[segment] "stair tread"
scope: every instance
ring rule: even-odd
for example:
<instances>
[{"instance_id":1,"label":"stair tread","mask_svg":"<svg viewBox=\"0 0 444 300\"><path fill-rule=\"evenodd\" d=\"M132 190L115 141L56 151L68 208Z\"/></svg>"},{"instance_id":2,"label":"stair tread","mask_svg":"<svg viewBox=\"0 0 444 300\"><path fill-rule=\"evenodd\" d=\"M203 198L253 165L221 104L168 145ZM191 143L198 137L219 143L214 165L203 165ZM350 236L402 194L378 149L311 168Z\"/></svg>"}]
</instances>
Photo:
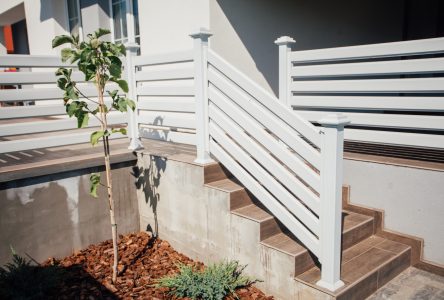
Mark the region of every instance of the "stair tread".
<instances>
[{"instance_id":1,"label":"stair tread","mask_svg":"<svg viewBox=\"0 0 444 300\"><path fill-rule=\"evenodd\" d=\"M308 251L292 234L284 232L277 234L272 236L262 241L261 243L267 246L294 256ZM354 228L355 228L373 220L373 218L368 216L358 214L352 212L344 211L343 217L344 219L343 233L347 232ZM253 208L244 208L244 211L251 211ZM264 210L264 216L270 215Z\"/></svg>"},{"instance_id":2,"label":"stair tread","mask_svg":"<svg viewBox=\"0 0 444 300\"><path fill-rule=\"evenodd\" d=\"M260 222L274 218L271 214L264 209L259 206L255 204L251 204L231 211L232 213L255 221Z\"/></svg>"},{"instance_id":3,"label":"stair tread","mask_svg":"<svg viewBox=\"0 0 444 300\"><path fill-rule=\"evenodd\" d=\"M348 211L343 211L343 216L344 220L343 225L343 232L350 230L356 226L361 225L367 222L371 222L373 219L373 217L360 214Z\"/></svg>"},{"instance_id":4,"label":"stair tread","mask_svg":"<svg viewBox=\"0 0 444 300\"><path fill-rule=\"evenodd\" d=\"M207 183L206 186L220 190L228 192L232 192L244 189L244 188L235 181L234 180L229 178L224 178L226 179L223 179Z\"/></svg>"},{"instance_id":5,"label":"stair tread","mask_svg":"<svg viewBox=\"0 0 444 300\"><path fill-rule=\"evenodd\" d=\"M346 285L334 293L337 294L343 293L347 288L364 279L372 275L384 266L398 258L406 252L410 250L409 246L389 240L374 235L345 250L342 254L341 273L341 279ZM321 273L319 267L316 266L296 277L297 280L313 286L320 280Z\"/></svg>"},{"instance_id":6,"label":"stair tread","mask_svg":"<svg viewBox=\"0 0 444 300\"><path fill-rule=\"evenodd\" d=\"M275 235L274 235L262 241L261 243L267 246L294 256L303 253L307 251L306 248L294 240L295 239L288 234L284 233L280 233Z\"/></svg>"}]
</instances>

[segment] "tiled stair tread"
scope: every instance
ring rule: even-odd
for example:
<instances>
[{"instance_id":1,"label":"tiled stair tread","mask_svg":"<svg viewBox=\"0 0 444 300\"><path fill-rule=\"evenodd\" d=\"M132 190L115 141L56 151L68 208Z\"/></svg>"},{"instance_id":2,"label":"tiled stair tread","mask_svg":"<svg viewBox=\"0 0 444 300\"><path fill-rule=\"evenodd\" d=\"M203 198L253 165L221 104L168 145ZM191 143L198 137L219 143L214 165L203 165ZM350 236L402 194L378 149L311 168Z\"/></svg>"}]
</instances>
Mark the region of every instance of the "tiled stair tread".
<instances>
[{"instance_id":1,"label":"tiled stair tread","mask_svg":"<svg viewBox=\"0 0 444 300\"><path fill-rule=\"evenodd\" d=\"M231 211L234 214L250 219L255 221L260 222L271 219L274 217L268 212L264 209L255 204L251 204Z\"/></svg>"},{"instance_id":2,"label":"tiled stair tread","mask_svg":"<svg viewBox=\"0 0 444 300\"><path fill-rule=\"evenodd\" d=\"M358 225L361 225L367 222L372 222L373 218L373 217L360 214L347 211L344 211L343 214L344 221L343 226L343 232L345 232L353 228Z\"/></svg>"},{"instance_id":3,"label":"tiled stair tread","mask_svg":"<svg viewBox=\"0 0 444 300\"><path fill-rule=\"evenodd\" d=\"M237 183L232 179L226 178L227 179L223 179L207 183L206 186L220 190L228 192L232 192L244 189L242 186Z\"/></svg>"},{"instance_id":4,"label":"tiled stair tread","mask_svg":"<svg viewBox=\"0 0 444 300\"><path fill-rule=\"evenodd\" d=\"M396 261L400 264L399 259L409 260L407 253L410 251L410 247L402 244L381 238L376 236L373 236L344 251L342 257L343 257L341 269L341 279L346 283L344 287L335 292L336 295L343 293L349 287L381 270L387 265ZM319 289L323 289L315 285L320 278L320 269L316 266L296 277L297 280L315 287Z\"/></svg>"},{"instance_id":5,"label":"tiled stair tread","mask_svg":"<svg viewBox=\"0 0 444 300\"><path fill-rule=\"evenodd\" d=\"M270 237L261 242L264 245L285 253L292 255L300 254L307 251L305 247L300 244L291 234L283 233L278 234ZM362 225L363 226L368 222L374 220L370 217L358 214L357 213L345 212L344 215L344 222L343 233L347 232ZM249 211L251 216L252 207L249 208L243 207L244 211ZM264 212L264 217L269 215L265 210Z\"/></svg>"},{"instance_id":6,"label":"tiled stair tread","mask_svg":"<svg viewBox=\"0 0 444 300\"><path fill-rule=\"evenodd\" d=\"M301 245L292 238L289 234L284 233L280 233L275 235L274 235L266 239L261 242L262 244L275 249L286 253L293 256L303 253L307 251L305 247Z\"/></svg>"}]
</instances>

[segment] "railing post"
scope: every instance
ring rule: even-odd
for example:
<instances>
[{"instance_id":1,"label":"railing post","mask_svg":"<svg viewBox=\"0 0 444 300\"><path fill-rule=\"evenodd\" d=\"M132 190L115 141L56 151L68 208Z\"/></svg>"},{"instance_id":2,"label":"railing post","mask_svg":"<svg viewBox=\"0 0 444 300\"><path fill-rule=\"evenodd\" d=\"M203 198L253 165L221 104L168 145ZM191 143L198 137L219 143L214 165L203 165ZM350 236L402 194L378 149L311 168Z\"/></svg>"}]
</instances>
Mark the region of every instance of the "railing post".
<instances>
[{"instance_id":1,"label":"railing post","mask_svg":"<svg viewBox=\"0 0 444 300\"><path fill-rule=\"evenodd\" d=\"M318 285L333 291L345 284L340 280L341 258L342 194L343 162L344 126L350 123L346 117L337 113L336 115L329 115L322 120L318 121L323 127L321 131L322 136L321 151L322 156L321 175L321 191L320 195L321 199L320 224L321 228L320 233L320 240L321 248L320 252L321 272L321 278Z\"/></svg>"},{"instance_id":2,"label":"railing post","mask_svg":"<svg viewBox=\"0 0 444 300\"><path fill-rule=\"evenodd\" d=\"M137 115L137 103L138 103L136 90L135 67L133 58L137 55L138 48L140 48L138 44L134 43L129 43L125 45L126 49L126 78L129 86L129 90L128 97L136 102L136 111L128 110L128 131L130 142L128 149L135 150L144 149L139 135L139 129Z\"/></svg>"},{"instance_id":3,"label":"railing post","mask_svg":"<svg viewBox=\"0 0 444 300\"><path fill-rule=\"evenodd\" d=\"M196 139L197 157L195 162L201 164L205 164L213 161L210 156L209 147L209 128L208 105L208 82L207 75L208 65L207 61L208 43L208 39L212 34L208 29L200 28L197 32L190 35L194 40L194 67L195 95L196 109L195 113L196 117Z\"/></svg>"},{"instance_id":4,"label":"railing post","mask_svg":"<svg viewBox=\"0 0 444 300\"><path fill-rule=\"evenodd\" d=\"M286 36L282 36L275 41L275 44L279 46L279 99L284 105L290 106L290 95L291 97L290 88L291 79L290 75L291 67L291 63L289 59L289 55L291 52L291 48L295 41L293 38Z\"/></svg>"}]
</instances>

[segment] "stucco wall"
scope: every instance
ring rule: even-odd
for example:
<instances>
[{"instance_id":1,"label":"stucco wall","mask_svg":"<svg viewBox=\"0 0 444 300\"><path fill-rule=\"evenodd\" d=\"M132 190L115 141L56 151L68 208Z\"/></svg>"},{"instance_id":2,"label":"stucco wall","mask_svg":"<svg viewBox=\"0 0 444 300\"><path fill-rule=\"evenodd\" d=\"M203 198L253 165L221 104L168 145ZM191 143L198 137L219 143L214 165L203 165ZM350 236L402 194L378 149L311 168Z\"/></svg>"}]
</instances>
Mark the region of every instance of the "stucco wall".
<instances>
[{"instance_id":1,"label":"stucco wall","mask_svg":"<svg viewBox=\"0 0 444 300\"><path fill-rule=\"evenodd\" d=\"M424 239L424 259L444 266L444 223L443 219L444 205L444 172L373 163L349 160L344 161L344 183L351 186L350 198L352 203L369 207L385 210L385 228L401 233L419 237Z\"/></svg>"},{"instance_id":2,"label":"stucco wall","mask_svg":"<svg viewBox=\"0 0 444 300\"><path fill-rule=\"evenodd\" d=\"M96 168L82 170L14 181L0 184L0 266L11 259L10 245L21 255L28 254L38 261L42 261L52 256L61 257L68 255L91 244L112 238L106 193L102 188L99 192L100 196L97 200L89 195L89 179L90 173L99 170ZM131 175L133 162L113 165L113 174L114 194L116 202L116 216L119 233L139 231L139 220L134 177Z\"/></svg>"},{"instance_id":3,"label":"stucco wall","mask_svg":"<svg viewBox=\"0 0 444 300\"><path fill-rule=\"evenodd\" d=\"M138 1L139 6L141 43L141 51L142 55L156 54L191 49L193 45L192 40L188 35L202 27L210 28L209 11L209 0L170 0L166 1L148 0Z\"/></svg>"},{"instance_id":4,"label":"stucco wall","mask_svg":"<svg viewBox=\"0 0 444 300\"><path fill-rule=\"evenodd\" d=\"M392 1L374 0L355 1L349 0L331 1L277 0L273 1L263 0L212 0L210 7L210 28L214 35L210 41L210 47L238 68L263 86L278 94L278 49L274 42L278 37L285 35L293 37L297 42L294 49L298 50L394 41L401 40L403 29L403 0Z\"/></svg>"}]
</instances>

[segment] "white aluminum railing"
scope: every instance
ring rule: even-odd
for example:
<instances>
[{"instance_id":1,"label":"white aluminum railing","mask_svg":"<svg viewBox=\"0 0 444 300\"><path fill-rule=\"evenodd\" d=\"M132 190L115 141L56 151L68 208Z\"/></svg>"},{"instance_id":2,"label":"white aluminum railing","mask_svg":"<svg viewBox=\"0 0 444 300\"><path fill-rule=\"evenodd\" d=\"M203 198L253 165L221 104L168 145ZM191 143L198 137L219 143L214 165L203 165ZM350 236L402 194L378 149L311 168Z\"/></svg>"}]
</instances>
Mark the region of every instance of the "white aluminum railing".
<instances>
[{"instance_id":1,"label":"white aluminum railing","mask_svg":"<svg viewBox=\"0 0 444 300\"><path fill-rule=\"evenodd\" d=\"M206 163L210 161L212 156L223 164L250 192L312 252L318 257L322 265L321 280L318 284L333 291L343 285L340 277L341 234L342 209L341 205L343 128L347 120L333 116L320 121L324 127L320 130L296 114L274 96L250 79L208 48L208 39L211 35L208 31L202 30L190 36L194 39L195 82L196 92L196 129L197 163Z\"/></svg>"},{"instance_id":2,"label":"white aluminum railing","mask_svg":"<svg viewBox=\"0 0 444 300\"><path fill-rule=\"evenodd\" d=\"M390 43L300 51L291 51L292 38L282 37L276 41L280 49L280 97L281 101L294 108L299 115L312 122L316 122L332 111L341 112L351 120L353 127L345 129L345 138L348 140L419 147L444 148L444 57L444 38L439 38Z\"/></svg>"}]
</instances>

